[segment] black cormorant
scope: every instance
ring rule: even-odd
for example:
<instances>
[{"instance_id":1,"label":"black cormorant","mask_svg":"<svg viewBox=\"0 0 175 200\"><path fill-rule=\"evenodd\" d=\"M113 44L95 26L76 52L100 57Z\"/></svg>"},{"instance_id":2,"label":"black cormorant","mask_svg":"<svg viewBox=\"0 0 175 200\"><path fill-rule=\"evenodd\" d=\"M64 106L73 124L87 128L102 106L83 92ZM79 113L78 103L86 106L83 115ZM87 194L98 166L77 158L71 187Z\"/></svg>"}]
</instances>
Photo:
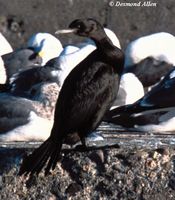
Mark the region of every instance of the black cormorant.
<instances>
[{"instance_id":1,"label":"black cormorant","mask_svg":"<svg viewBox=\"0 0 175 200\"><path fill-rule=\"evenodd\" d=\"M116 97L118 89L120 76L122 72L124 64L124 54L120 49L113 45L105 33L101 24L93 19L89 18L87 19L78 19L72 22L69 26L69 31L74 33L80 36L89 37L95 42L97 49L94 51L75 67L66 78L59 95L55 111L54 124L49 138L37 149L23 160L19 173L19 175L31 173L30 174L39 173L46 163L48 161L47 165L45 169L45 174L48 174L51 168L54 169L58 160L63 142L67 135L77 132L83 144L85 144L85 137L97 128L106 112L108 111Z\"/></svg>"}]
</instances>

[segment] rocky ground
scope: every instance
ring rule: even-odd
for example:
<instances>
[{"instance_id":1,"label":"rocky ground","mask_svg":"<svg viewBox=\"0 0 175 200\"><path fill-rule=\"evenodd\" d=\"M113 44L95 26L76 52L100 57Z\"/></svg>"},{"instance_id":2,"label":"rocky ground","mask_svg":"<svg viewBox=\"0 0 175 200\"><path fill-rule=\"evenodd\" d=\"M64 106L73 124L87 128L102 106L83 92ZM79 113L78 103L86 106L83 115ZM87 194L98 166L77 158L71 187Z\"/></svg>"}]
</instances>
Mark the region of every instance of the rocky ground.
<instances>
[{"instance_id":1,"label":"rocky ground","mask_svg":"<svg viewBox=\"0 0 175 200\"><path fill-rule=\"evenodd\" d=\"M24 176L20 177L17 175L22 158L25 154L30 152L40 144L32 143L21 143L1 145L0 152L0 157L1 161L0 166L0 199L25 200L31 199L56 200L71 200L87 199L102 200L106 199L115 200L146 200L150 199L155 200L166 200L175 199L175 155L174 144L169 139L169 144L163 145L163 140L154 146L145 139L151 137L149 141L153 141L154 136L144 135L146 134L135 136L126 132L123 136L120 132L116 137L111 138L117 133L111 133L110 137L106 137L102 145L98 146L98 142L88 142L89 146L87 150L83 150L77 146L71 148L67 145L64 145L62 152L61 158L57 165L55 170L45 177L43 171L39 176L25 177ZM136 146L137 142L141 144L141 139L145 140L145 144ZM173 139L173 136L166 136ZM159 134L159 138L164 138ZM123 140L123 142L118 142Z\"/></svg>"}]
</instances>

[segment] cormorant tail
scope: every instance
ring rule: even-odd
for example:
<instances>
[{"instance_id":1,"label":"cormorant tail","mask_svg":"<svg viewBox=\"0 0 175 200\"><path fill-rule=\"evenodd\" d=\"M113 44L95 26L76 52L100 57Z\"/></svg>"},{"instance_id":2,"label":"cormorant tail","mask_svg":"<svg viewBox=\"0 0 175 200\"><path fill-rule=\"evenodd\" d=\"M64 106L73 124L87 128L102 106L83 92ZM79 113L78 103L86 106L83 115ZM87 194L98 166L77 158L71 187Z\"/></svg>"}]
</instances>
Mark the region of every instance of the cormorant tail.
<instances>
[{"instance_id":1,"label":"cormorant tail","mask_svg":"<svg viewBox=\"0 0 175 200\"><path fill-rule=\"evenodd\" d=\"M57 143L55 142L49 137L39 148L35 149L33 153L28 156L27 156L24 158L20 168L19 174L17 175L22 175L22 174L26 175L28 174L33 175L31 174L36 174L38 175L46 163L47 161L47 165L45 169L45 174L46 176L49 172L51 168L54 169L59 158L62 145L62 141L57 142Z\"/></svg>"}]
</instances>

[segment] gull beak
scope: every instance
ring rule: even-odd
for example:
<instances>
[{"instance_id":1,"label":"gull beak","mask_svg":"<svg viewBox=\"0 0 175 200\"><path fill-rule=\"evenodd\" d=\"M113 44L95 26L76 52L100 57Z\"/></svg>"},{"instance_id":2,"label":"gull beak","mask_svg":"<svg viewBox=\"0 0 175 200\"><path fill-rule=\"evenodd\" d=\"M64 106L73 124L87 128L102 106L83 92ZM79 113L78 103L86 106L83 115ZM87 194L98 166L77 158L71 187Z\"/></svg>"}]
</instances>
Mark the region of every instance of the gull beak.
<instances>
[{"instance_id":1,"label":"gull beak","mask_svg":"<svg viewBox=\"0 0 175 200\"><path fill-rule=\"evenodd\" d=\"M45 53L43 52L45 51L41 51L37 54L42 58L43 58Z\"/></svg>"},{"instance_id":2,"label":"gull beak","mask_svg":"<svg viewBox=\"0 0 175 200\"><path fill-rule=\"evenodd\" d=\"M57 34L61 34L74 33L76 32L76 29L65 29L61 30L58 30L54 33Z\"/></svg>"}]
</instances>

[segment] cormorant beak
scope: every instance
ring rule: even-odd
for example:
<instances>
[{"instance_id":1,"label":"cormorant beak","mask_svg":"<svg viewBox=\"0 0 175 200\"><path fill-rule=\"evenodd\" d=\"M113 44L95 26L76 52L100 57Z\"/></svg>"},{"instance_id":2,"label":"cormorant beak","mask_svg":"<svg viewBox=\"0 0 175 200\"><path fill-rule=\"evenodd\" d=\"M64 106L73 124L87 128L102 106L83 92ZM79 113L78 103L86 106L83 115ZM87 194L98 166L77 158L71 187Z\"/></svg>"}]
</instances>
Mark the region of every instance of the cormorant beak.
<instances>
[{"instance_id":1,"label":"cormorant beak","mask_svg":"<svg viewBox=\"0 0 175 200\"><path fill-rule=\"evenodd\" d=\"M61 34L74 33L78 30L76 29L64 29L62 30L58 30L54 33L57 34Z\"/></svg>"}]
</instances>

